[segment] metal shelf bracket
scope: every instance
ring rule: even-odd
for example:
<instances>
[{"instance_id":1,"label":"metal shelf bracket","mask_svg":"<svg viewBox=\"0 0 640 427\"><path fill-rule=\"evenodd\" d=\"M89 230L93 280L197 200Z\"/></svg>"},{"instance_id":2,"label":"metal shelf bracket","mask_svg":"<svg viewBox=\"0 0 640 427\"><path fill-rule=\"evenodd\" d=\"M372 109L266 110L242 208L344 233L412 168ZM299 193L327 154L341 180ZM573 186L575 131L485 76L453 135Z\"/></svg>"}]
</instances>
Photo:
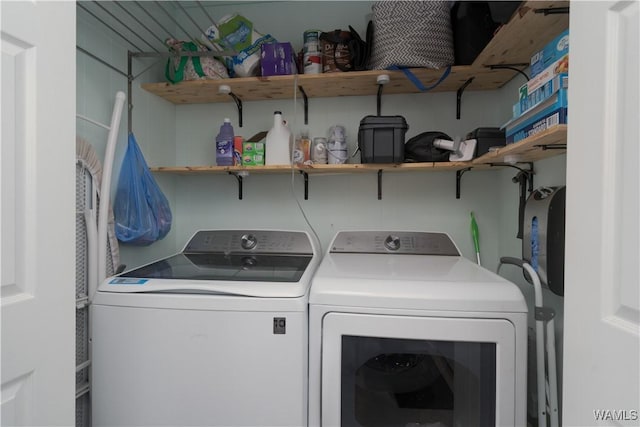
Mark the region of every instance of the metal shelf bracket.
<instances>
[{"instance_id":1,"label":"metal shelf bracket","mask_svg":"<svg viewBox=\"0 0 640 427\"><path fill-rule=\"evenodd\" d=\"M380 116L381 114L381 101L383 90L383 86L388 83L389 83L390 79L389 75L385 74L380 74L382 75L378 75L376 81L378 85L377 98L377 115Z\"/></svg>"},{"instance_id":2,"label":"metal shelf bracket","mask_svg":"<svg viewBox=\"0 0 640 427\"><path fill-rule=\"evenodd\" d=\"M309 179L307 171L299 170L300 174L302 174L304 178L304 200L308 200L308 187Z\"/></svg>"},{"instance_id":3,"label":"metal shelf bracket","mask_svg":"<svg viewBox=\"0 0 640 427\"><path fill-rule=\"evenodd\" d=\"M471 84L475 77L470 77L457 91L456 112L456 119L460 120L461 114L461 103L462 95L465 89Z\"/></svg>"},{"instance_id":4,"label":"metal shelf bracket","mask_svg":"<svg viewBox=\"0 0 640 427\"><path fill-rule=\"evenodd\" d=\"M304 124L308 126L308 97L302 86L298 86L298 88L301 93L303 97L304 109Z\"/></svg>"},{"instance_id":5,"label":"metal shelf bracket","mask_svg":"<svg viewBox=\"0 0 640 427\"><path fill-rule=\"evenodd\" d=\"M228 172L228 173L236 178L238 183L238 200L242 200L243 198L243 175L239 173L233 172Z\"/></svg>"},{"instance_id":6,"label":"metal shelf bracket","mask_svg":"<svg viewBox=\"0 0 640 427\"><path fill-rule=\"evenodd\" d=\"M459 170L456 171L456 199L460 199L461 189L461 179L464 174L472 169L472 167L467 167L467 168Z\"/></svg>"},{"instance_id":7,"label":"metal shelf bracket","mask_svg":"<svg viewBox=\"0 0 640 427\"><path fill-rule=\"evenodd\" d=\"M530 193L533 191L534 175L534 167L533 162L527 162L528 170L509 163L491 163L490 166L497 166L510 167L518 170L518 173L512 179L512 183L519 183L519 212L517 238L523 238L523 231L524 213L527 196L527 192Z\"/></svg>"},{"instance_id":8,"label":"metal shelf bracket","mask_svg":"<svg viewBox=\"0 0 640 427\"><path fill-rule=\"evenodd\" d=\"M554 145L537 145L534 147L542 149L543 151L548 150L560 150L564 149L565 150L567 149L567 145L565 144L558 144Z\"/></svg>"},{"instance_id":9,"label":"metal shelf bracket","mask_svg":"<svg viewBox=\"0 0 640 427\"><path fill-rule=\"evenodd\" d=\"M243 127L243 109L242 100L236 95L232 91L230 85L220 85L218 89L218 93L223 94L228 94L235 102L237 107L238 113L238 119L239 127Z\"/></svg>"},{"instance_id":10,"label":"metal shelf bracket","mask_svg":"<svg viewBox=\"0 0 640 427\"><path fill-rule=\"evenodd\" d=\"M516 67L525 67L525 68L529 66L529 64L497 64L495 65L491 65L488 67L492 70L499 69L508 69L516 72L520 74L524 77L526 81L530 81L530 77L522 70Z\"/></svg>"},{"instance_id":11,"label":"metal shelf bracket","mask_svg":"<svg viewBox=\"0 0 640 427\"><path fill-rule=\"evenodd\" d=\"M546 8L536 9L533 11L537 14L544 14L545 16L553 14L568 14L570 9L569 7L559 7L557 8Z\"/></svg>"}]
</instances>

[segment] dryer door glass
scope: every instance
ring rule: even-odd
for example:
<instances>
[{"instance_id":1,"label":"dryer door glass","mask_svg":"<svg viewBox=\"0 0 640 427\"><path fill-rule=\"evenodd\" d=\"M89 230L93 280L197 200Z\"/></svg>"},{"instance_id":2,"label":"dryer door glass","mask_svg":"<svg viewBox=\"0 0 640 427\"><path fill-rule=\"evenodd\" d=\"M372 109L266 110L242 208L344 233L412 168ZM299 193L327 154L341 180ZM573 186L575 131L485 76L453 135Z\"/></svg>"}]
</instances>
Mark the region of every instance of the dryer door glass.
<instances>
[{"instance_id":1,"label":"dryer door glass","mask_svg":"<svg viewBox=\"0 0 640 427\"><path fill-rule=\"evenodd\" d=\"M323 426L364 427L419 427L426 426L451 427L455 426L478 427L505 425L524 425L525 377L524 363L517 364L514 323L504 319L454 318L330 312L322 319L321 412Z\"/></svg>"},{"instance_id":2,"label":"dryer door glass","mask_svg":"<svg viewBox=\"0 0 640 427\"><path fill-rule=\"evenodd\" d=\"M422 426L426 425L449 426L495 426L496 386L496 344L489 343L397 339L372 337L342 336L341 392L341 413L342 425L365 426Z\"/></svg>"}]
</instances>

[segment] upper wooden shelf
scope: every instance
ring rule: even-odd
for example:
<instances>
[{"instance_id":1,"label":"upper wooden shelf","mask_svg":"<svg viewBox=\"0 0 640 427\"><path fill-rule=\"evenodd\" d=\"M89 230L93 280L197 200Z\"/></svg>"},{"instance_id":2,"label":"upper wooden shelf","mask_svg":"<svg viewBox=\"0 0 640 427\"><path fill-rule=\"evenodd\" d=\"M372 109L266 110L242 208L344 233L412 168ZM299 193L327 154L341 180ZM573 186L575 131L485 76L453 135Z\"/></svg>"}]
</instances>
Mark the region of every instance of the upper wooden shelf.
<instances>
[{"instance_id":1,"label":"upper wooden shelf","mask_svg":"<svg viewBox=\"0 0 640 427\"><path fill-rule=\"evenodd\" d=\"M302 87L308 97L331 97L376 95L378 88L376 77L381 74L390 75L390 82L384 86L384 94L403 94L420 92L404 75L401 71L369 70L370 71L319 74L239 78L216 80L185 81L177 84L163 83L142 83L144 89L175 104L234 102L230 96L218 92L220 85L229 85L234 94L244 101L279 99L291 99L298 87ZM491 69L491 65L512 65L524 70L528 65L532 55L570 25L568 14L550 14L536 13L536 10L561 8L570 6L568 1L525 1L520 7L509 22L503 26L471 65L453 66L450 75L432 91L456 91L469 79L474 78L465 90L493 90L501 87L515 76L514 70ZM411 70L427 87L435 83L445 71L420 68Z\"/></svg>"},{"instance_id":2,"label":"upper wooden shelf","mask_svg":"<svg viewBox=\"0 0 640 427\"><path fill-rule=\"evenodd\" d=\"M231 173L240 174L244 173L275 174L288 173L292 170L303 171L312 174L322 174L376 172L381 170L386 172L437 171L459 170L471 167L475 169L489 168L493 165L514 160L518 163L531 162L566 152L567 125L559 125L517 143L510 144L495 151L486 154L470 162L436 162L389 164L353 164L296 166L284 165L256 166L252 167L242 166L194 166L150 167L151 171L160 173L181 174L212 174Z\"/></svg>"}]
</instances>

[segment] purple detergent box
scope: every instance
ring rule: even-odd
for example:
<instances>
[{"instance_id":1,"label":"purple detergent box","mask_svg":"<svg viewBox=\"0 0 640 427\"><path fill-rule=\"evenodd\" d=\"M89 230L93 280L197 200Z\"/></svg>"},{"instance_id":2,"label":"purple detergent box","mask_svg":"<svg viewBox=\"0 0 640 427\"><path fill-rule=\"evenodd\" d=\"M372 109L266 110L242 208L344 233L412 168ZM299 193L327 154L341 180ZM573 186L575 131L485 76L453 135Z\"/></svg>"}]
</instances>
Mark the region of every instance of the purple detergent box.
<instances>
[{"instance_id":1,"label":"purple detergent box","mask_svg":"<svg viewBox=\"0 0 640 427\"><path fill-rule=\"evenodd\" d=\"M294 74L295 66L293 49L290 43L286 42L287 43L279 43L263 44L261 47L261 68L262 76L287 75Z\"/></svg>"}]
</instances>

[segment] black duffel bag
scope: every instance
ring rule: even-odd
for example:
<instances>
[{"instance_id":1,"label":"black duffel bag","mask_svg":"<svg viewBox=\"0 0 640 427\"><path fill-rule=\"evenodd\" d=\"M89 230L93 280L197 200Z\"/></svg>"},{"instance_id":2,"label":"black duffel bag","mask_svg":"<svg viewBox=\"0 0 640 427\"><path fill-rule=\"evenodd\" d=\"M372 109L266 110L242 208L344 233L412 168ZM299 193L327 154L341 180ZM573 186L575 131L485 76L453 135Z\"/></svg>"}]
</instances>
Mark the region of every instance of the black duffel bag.
<instances>
[{"instance_id":1,"label":"black duffel bag","mask_svg":"<svg viewBox=\"0 0 640 427\"><path fill-rule=\"evenodd\" d=\"M445 162L449 161L450 151L441 149L434 146L433 142L437 139L453 140L450 136L440 131L429 131L420 134L408 140L405 144L404 161L407 162Z\"/></svg>"}]
</instances>

